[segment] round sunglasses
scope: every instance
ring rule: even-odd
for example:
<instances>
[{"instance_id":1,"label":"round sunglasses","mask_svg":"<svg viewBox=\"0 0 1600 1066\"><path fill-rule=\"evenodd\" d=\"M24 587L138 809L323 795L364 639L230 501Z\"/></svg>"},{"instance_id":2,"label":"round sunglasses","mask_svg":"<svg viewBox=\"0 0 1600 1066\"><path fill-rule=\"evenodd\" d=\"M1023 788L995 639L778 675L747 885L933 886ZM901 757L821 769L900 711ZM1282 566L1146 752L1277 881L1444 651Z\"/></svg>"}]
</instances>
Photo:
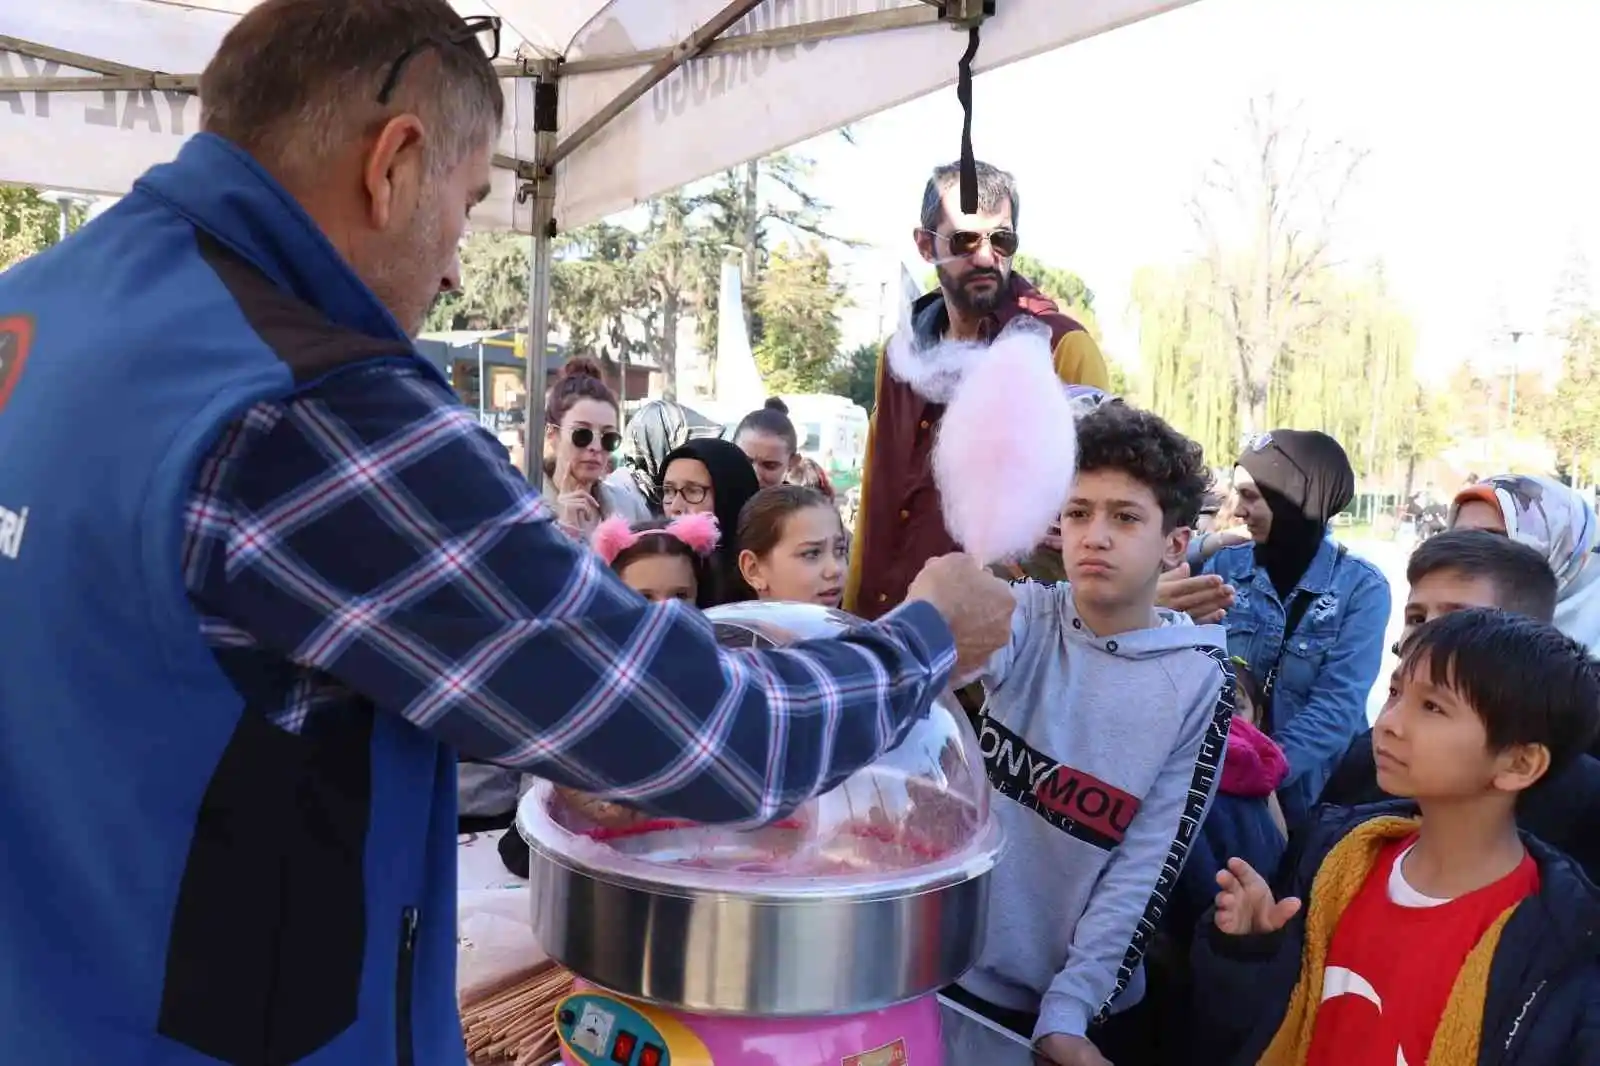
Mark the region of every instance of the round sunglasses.
<instances>
[{"instance_id":1,"label":"round sunglasses","mask_svg":"<svg viewBox=\"0 0 1600 1066\"><path fill-rule=\"evenodd\" d=\"M596 438L596 432L588 427L576 427L570 432L569 439L573 447L581 450L589 448L594 442ZM620 433L616 431L607 431L599 434L600 448L607 453L615 452L620 445L622 438Z\"/></svg>"},{"instance_id":2,"label":"round sunglasses","mask_svg":"<svg viewBox=\"0 0 1600 1066\"><path fill-rule=\"evenodd\" d=\"M974 255L986 241L995 254L1003 258L1012 258L1017 252L1021 243L1015 231L1004 228L986 232L963 230L957 230L947 235L931 230L922 230L935 238L946 240L952 256L963 257Z\"/></svg>"}]
</instances>

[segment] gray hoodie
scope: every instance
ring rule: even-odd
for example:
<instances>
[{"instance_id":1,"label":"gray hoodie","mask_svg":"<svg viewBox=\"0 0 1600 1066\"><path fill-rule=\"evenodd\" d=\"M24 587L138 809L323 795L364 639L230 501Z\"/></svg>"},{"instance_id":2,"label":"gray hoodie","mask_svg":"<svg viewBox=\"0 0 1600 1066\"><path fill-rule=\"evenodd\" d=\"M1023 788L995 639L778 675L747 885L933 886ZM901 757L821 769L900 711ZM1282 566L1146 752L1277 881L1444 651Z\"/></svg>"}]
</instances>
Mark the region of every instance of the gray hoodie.
<instances>
[{"instance_id":1,"label":"gray hoodie","mask_svg":"<svg viewBox=\"0 0 1600 1066\"><path fill-rule=\"evenodd\" d=\"M988 695L979 725L981 744L1007 848L992 878L986 939L977 964L959 982L966 990L1000 1007L1040 1013L1035 1039L1054 1033L1081 1036L1133 979L1216 787L1233 708L1233 678L1222 626L1194 626L1185 615L1160 611L1160 626L1099 639L1080 620L1067 584L1050 587L1029 582L1013 586L1018 600L1010 641L980 675ZM1138 1001L1142 983L1118 1007Z\"/></svg>"}]
</instances>

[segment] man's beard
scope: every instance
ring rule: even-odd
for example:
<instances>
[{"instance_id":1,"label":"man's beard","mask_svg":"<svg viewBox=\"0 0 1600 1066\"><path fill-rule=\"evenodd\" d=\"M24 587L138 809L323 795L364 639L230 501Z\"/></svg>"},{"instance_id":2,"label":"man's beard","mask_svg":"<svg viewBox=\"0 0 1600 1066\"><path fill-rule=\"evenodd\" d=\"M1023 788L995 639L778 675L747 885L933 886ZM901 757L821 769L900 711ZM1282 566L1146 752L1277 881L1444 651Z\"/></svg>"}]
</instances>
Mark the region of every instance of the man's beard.
<instances>
[{"instance_id":1,"label":"man's beard","mask_svg":"<svg viewBox=\"0 0 1600 1066\"><path fill-rule=\"evenodd\" d=\"M959 278L952 277L943 266L937 268L938 279L947 302L963 315L979 317L992 313L1003 299L1007 286L1007 275L997 269L985 269L973 270ZM992 279L994 288L983 292L975 292L968 286L977 279Z\"/></svg>"}]
</instances>

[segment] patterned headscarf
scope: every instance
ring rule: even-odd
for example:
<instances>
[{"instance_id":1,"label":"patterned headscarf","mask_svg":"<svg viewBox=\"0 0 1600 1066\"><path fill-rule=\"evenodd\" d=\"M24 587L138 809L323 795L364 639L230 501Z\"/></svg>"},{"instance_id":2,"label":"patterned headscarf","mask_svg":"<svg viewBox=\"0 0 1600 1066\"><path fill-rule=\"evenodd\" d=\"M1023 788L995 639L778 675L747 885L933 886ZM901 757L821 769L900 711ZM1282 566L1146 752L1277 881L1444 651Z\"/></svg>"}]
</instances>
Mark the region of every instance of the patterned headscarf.
<instances>
[{"instance_id":1,"label":"patterned headscarf","mask_svg":"<svg viewBox=\"0 0 1600 1066\"><path fill-rule=\"evenodd\" d=\"M1476 500L1491 504L1501 513L1508 536L1542 553L1557 577L1559 595L1565 596L1600 549L1600 539L1595 510L1586 496L1547 477L1508 474L1492 476L1460 492L1451 505L1450 524L1454 526L1462 504Z\"/></svg>"}]
</instances>

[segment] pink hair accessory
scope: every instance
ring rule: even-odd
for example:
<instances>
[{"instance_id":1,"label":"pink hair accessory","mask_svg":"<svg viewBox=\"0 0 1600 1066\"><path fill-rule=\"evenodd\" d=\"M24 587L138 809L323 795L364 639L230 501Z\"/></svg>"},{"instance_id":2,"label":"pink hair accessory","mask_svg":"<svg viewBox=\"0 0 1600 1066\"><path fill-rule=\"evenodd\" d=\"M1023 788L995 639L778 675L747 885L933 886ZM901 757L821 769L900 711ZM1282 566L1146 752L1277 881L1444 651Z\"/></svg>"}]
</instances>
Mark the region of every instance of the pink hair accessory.
<instances>
[{"instance_id":1,"label":"pink hair accessory","mask_svg":"<svg viewBox=\"0 0 1600 1066\"><path fill-rule=\"evenodd\" d=\"M618 555L637 544L643 536L662 535L675 537L701 557L709 556L721 539L716 517L708 513L684 515L664 527L634 531L625 518L614 517L601 521L591 538L591 547L608 565L612 564Z\"/></svg>"},{"instance_id":2,"label":"pink hair accessory","mask_svg":"<svg viewBox=\"0 0 1600 1066\"><path fill-rule=\"evenodd\" d=\"M665 532L675 536L702 557L707 557L715 550L720 540L720 529L716 517L710 513L696 513L677 518L668 525Z\"/></svg>"}]
</instances>

